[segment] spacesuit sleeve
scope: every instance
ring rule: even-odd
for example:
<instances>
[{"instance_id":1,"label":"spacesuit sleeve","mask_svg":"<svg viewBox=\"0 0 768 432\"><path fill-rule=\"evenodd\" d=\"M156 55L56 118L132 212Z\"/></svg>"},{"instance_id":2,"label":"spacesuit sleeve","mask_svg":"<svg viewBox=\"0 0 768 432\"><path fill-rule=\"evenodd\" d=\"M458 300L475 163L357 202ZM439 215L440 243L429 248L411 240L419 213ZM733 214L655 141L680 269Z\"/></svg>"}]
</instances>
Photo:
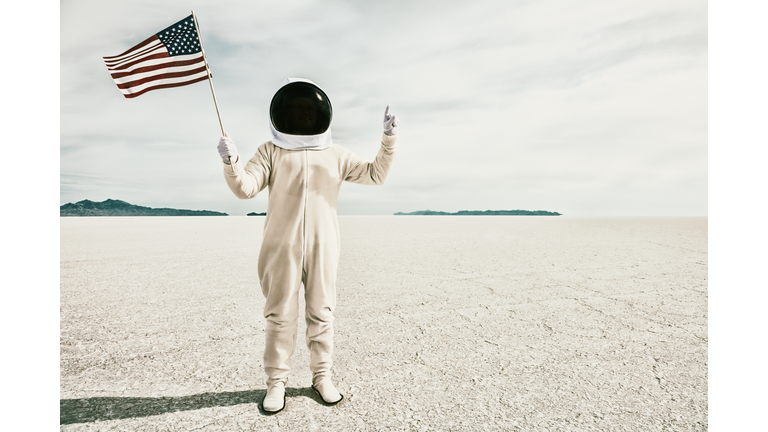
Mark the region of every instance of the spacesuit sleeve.
<instances>
[{"instance_id":1,"label":"spacesuit sleeve","mask_svg":"<svg viewBox=\"0 0 768 432\"><path fill-rule=\"evenodd\" d=\"M383 184L386 179L391 167L396 149L396 145L397 137L382 134L382 139L381 146L373 162L369 162L354 155L349 153L345 162L344 180L354 183L369 185L378 185Z\"/></svg>"},{"instance_id":2,"label":"spacesuit sleeve","mask_svg":"<svg viewBox=\"0 0 768 432\"><path fill-rule=\"evenodd\" d=\"M271 172L271 154L268 144L263 144L258 149L256 153L247 164L243 167L239 158L233 165L224 164L224 176L229 187L236 196L241 199L248 199L254 197L268 185L269 179Z\"/></svg>"}]
</instances>

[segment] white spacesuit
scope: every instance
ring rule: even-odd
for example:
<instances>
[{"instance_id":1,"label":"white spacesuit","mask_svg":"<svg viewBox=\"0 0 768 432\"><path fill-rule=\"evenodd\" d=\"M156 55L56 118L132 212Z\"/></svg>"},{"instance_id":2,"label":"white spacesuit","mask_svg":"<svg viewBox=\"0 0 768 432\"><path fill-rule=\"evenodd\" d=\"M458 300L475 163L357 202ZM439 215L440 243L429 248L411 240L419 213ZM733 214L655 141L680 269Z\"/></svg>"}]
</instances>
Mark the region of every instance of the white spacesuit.
<instances>
[{"instance_id":1,"label":"white spacesuit","mask_svg":"<svg viewBox=\"0 0 768 432\"><path fill-rule=\"evenodd\" d=\"M396 147L397 119L386 108L381 146L375 159L371 163L357 157L344 148L331 142L330 125L332 114L330 102L324 92L311 81L303 79L286 79L275 94L270 105L272 140L261 145L243 168L231 139L222 136L218 149L224 163L224 174L227 184L236 196L242 199L253 198L268 185L269 194L262 246L258 262L258 272L265 299L266 337L264 360L268 389L262 408L268 412L278 412L285 407L285 386L290 370L290 358L295 349L298 314L298 297L301 284L305 286L306 318L306 342L311 354L310 367L313 373L313 386L327 404L335 404L343 399L331 382L333 342L333 313L336 302L336 276L340 252L340 240L337 217L337 199L342 181L374 185L383 183L391 167Z\"/></svg>"}]
</instances>

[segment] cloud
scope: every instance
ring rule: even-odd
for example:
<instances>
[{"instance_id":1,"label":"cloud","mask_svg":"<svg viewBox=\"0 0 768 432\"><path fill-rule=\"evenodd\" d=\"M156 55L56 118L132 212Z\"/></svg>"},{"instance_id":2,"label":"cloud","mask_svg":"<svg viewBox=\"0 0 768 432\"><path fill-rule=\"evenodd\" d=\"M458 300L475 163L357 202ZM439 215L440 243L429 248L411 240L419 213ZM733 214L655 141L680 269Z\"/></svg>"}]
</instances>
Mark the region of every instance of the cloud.
<instances>
[{"instance_id":1,"label":"cloud","mask_svg":"<svg viewBox=\"0 0 768 432\"><path fill-rule=\"evenodd\" d=\"M573 213L607 213L706 214L707 142L707 5L687 0L614 3L604 0L570 3L544 0L535 2L407 2L297 1L254 6L248 2L192 3L198 16L224 125L243 155L250 156L269 136L267 107L274 90L286 76L304 76L321 84L334 105L333 140L362 156L375 156L385 106L389 103L402 122L399 154L386 185L373 191L343 187L338 211L392 212L422 209L420 203L443 210L498 208L543 205ZM61 82L61 172L113 178L137 189L167 184L167 198L187 196L214 210L243 209L247 206L226 194L215 149L220 131L209 87L201 83L179 89L155 91L129 101L122 98L107 74L100 57L118 53L189 13L188 4L139 2L122 16L115 4L79 1L62 4ZM674 201L663 196L687 194L699 198ZM73 195L74 186L62 187L62 200ZM162 202L161 187L150 192ZM185 186L204 193L185 193ZM147 182L129 183L140 176ZM127 166L114 170L114 162Z\"/></svg>"}]
</instances>

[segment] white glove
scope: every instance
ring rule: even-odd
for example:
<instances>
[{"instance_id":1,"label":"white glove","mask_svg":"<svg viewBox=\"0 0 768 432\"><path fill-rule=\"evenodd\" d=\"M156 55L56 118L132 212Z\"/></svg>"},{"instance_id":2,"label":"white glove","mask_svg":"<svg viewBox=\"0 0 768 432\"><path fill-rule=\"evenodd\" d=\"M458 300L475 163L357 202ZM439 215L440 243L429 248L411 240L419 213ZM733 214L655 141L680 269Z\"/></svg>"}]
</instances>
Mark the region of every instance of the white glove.
<instances>
[{"instance_id":1,"label":"white glove","mask_svg":"<svg viewBox=\"0 0 768 432\"><path fill-rule=\"evenodd\" d=\"M390 106L388 104L385 110L383 125L384 133L390 136L397 135L399 123L399 121L394 114L390 114L389 110Z\"/></svg>"},{"instance_id":2,"label":"white glove","mask_svg":"<svg viewBox=\"0 0 768 432\"><path fill-rule=\"evenodd\" d=\"M233 163L237 161L238 155L237 149L233 141L229 137L225 136L220 139L217 149L224 163L228 164Z\"/></svg>"}]
</instances>

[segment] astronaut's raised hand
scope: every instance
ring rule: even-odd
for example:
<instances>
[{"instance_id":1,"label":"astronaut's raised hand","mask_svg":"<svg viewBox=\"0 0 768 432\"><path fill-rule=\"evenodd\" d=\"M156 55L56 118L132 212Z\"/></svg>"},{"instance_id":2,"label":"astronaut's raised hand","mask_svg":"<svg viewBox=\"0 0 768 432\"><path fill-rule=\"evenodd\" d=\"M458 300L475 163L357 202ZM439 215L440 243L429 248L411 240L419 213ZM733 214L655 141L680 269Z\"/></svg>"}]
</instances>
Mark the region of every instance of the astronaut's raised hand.
<instances>
[{"instance_id":1,"label":"astronaut's raised hand","mask_svg":"<svg viewBox=\"0 0 768 432\"><path fill-rule=\"evenodd\" d=\"M395 115L390 113L390 107L388 104L385 110L383 125L384 133L390 136L397 135L399 123L399 121Z\"/></svg>"},{"instance_id":2,"label":"astronaut's raised hand","mask_svg":"<svg viewBox=\"0 0 768 432\"><path fill-rule=\"evenodd\" d=\"M230 162L236 162L238 158L238 154L237 149L233 141L229 137L225 136L220 139L217 149L222 159L225 164L230 164Z\"/></svg>"}]
</instances>

